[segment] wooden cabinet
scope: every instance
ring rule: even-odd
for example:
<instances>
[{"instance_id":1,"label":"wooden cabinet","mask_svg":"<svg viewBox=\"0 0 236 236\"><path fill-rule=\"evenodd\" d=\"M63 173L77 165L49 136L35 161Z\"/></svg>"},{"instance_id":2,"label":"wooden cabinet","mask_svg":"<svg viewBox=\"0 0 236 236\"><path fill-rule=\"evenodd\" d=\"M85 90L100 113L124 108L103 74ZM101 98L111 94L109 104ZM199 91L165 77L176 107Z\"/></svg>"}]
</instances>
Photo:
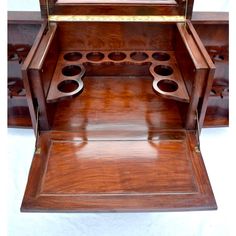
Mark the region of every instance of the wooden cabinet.
<instances>
[{"instance_id":1,"label":"wooden cabinet","mask_svg":"<svg viewBox=\"0 0 236 236\"><path fill-rule=\"evenodd\" d=\"M36 12L20 12L9 12L8 15L8 126L13 127L31 127L32 125L26 97L25 89L23 83L21 72L21 67L28 53L34 42L34 40L39 30L41 22L41 16Z\"/></svg>"},{"instance_id":2,"label":"wooden cabinet","mask_svg":"<svg viewBox=\"0 0 236 236\"><path fill-rule=\"evenodd\" d=\"M205 114L214 74L215 67L191 23L185 16L191 15L192 1L170 1L115 1L111 4L99 0L95 4L90 1L75 1L68 5L59 1L51 1L47 7L42 0L42 11L49 19L41 27L34 44L24 63L22 70L31 116L37 139L35 152L21 209L23 211L95 212L108 211L155 211L216 209L216 204L202 158L198 138Z\"/></svg>"},{"instance_id":3,"label":"wooden cabinet","mask_svg":"<svg viewBox=\"0 0 236 236\"><path fill-rule=\"evenodd\" d=\"M229 30L228 13L219 12L215 13L206 13L194 13L192 19L195 28L197 32L208 52L211 58L215 65L216 69L213 83L211 91L208 102L208 106L204 122L204 126L208 127L225 126L229 126Z\"/></svg>"}]
</instances>

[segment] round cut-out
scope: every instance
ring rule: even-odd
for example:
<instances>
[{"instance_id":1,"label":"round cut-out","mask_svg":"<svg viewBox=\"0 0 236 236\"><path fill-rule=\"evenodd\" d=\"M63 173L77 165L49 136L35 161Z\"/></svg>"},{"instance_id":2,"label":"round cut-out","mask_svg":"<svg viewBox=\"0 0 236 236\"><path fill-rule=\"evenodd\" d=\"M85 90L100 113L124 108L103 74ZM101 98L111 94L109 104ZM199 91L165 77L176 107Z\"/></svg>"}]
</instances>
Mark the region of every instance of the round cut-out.
<instances>
[{"instance_id":1,"label":"round cut-out","mask_svg":"<svg viewBox=\"0 0 236 236\"><path fill-rule=\"evenodd\" d=\"M161 61L168 61L170 59L170 55L168 53L160 52L157 52L153 53L152 57L156 60Z\"/></svg>"},{"instance_id":2,"label":"round cut-out","mask_svg":"<svg viewBox=\"0 0 236 236\"><path fill-rule=\"evenodd\" d=\"M214 55L212 59L216 61L223 61L225 59L223 55L217 54L215 55Z\"/></svg>"},{"instance_id":3,"label":"round cut-out","mask_svg":"<svg viewBox=\"0 0 236 236\"><path fill-rule=\"evenodd\" d=\"M173 69L169 66L163 65L159 65L155 67L154 70L156 74L163 76L168 76L172 74L173 73Z\"/></svg>"},{"instance_id":4,"label":"round cut-out","mask_svg":"<svg viewBox=\"0 0 236 236\"><path fill-rule=\"evenodd\" d=\"M26 48L24 47L18 47L20 48L16 48L17 53L18 52L22 52L26 50Z\"/></svg>"},{"instance_id":5,"label":"round cut-out","mask_svg":"<svg viewBox=\"0 0 236 236\"><path fill-rule=\"evenodd\" d=\"M158 88L164 92L175 92L178 88L178 84L174 81L166 79L162 80L160 80L157 84Z\"/></svg>"},{"instance_id":6,"label":"round cut-out","mask_svg":"<svg viewBox=\"0 0 236 236\"><path fill-rule=\"evenodd\" d=\"M82 54L78 52L69 52L71 53L67 53L64 55L64 59L68 61L76 61L81 59L82 58Z\"/></svg>"},{"instance_id":7,"label":"round cut-out","mask_svg":"<svg viewBox=\"0 0 236 236\"><path fill-rule=\"evenodd\" d=\"M134 60L139 61L143 61L147 59L148 57L148 55L144 52L135 52L131 53L130 57Z\"/></svg>"},{"instance_id":8,"label":"round cut-out","mask_svg":"<svg viewBox=\"0 0 236 236\"><path fill-rule=\"evenodd\" d=\"M79 86L79 84L74 80L65 80L61 82L58 85L58 90L64 93L70 93L76 90Z\"/></svg>"},{"instance_id":9,"label":"round cut-out","mask_svg":"<svg viewBox=\"0 0 236 236\"><path fill-rule=\"evenodd\" d=\"M104 54L100 52L90 52L92 53L88 53L86 56L88 60L93 61L99 61L103 59L104 58Z\"/></svg>"},{"instance_id":10,"label":"round cut-out","mask_svg":"<svg viewBox=\"0 0 236 236\"><path fill-rule=\"evenodd\" d=\"M67 66L62 69L62 74L66 76L74 76L80 74L81 70L81 68L79 66L75 65L69 65L71 66Z\"/></svg>"},{"instance_id":11,"label":"round cut-out","mask_svg":"<svg viewBox=\"0 0 236 236\"><path fill-rule=\"evenodd\" d=\"M108 57L110 59L114 61L120 61L125 59L126 58L126 54L122 52L113 52L109 54Z\"/></svg>"}]
</instances>

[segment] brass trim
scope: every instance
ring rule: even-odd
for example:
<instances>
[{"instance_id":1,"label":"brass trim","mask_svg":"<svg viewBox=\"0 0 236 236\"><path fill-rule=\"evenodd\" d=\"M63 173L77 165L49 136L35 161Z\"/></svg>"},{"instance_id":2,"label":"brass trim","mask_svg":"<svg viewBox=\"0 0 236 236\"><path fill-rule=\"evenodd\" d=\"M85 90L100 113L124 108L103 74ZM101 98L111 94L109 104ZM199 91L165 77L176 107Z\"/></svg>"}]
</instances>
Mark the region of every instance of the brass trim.
<instances>
[{"instance_id":1,"label":"brass trim","mask_svg":"<svg viewBox=\"0 0 236 236\"><path fill-rule=\"evenodd\" d=\"M196 124L197 122L196 127L197 125L196 129L197 128L196 132L197 144L195 148L196 152L200 152L201 148L200 150L200 133L201 133L199 121L199 117L198 110L196 110Z\"/></svg>"},{"instance_id":2,"label":"brass trim","mask_svg":"<svg viewBox=\"0 0 236 236\"><path fill-rule=\"evenodd\" d=\"M36 137L35 144L35 153L37 154L41 153L39 151L38 145L39 131L39 107L37 107L36 114L36 122L35 133Z\"/></svg>"},{"instance_id":3,"label":"brass trim","mask_svg":"<svg viewBox=\"0 0 236 236\"><path fill-rule=\"evenodd\" d=\"M187 19L188 9L188 0L186 0L185 9L185 17L184 15L185 19L185 28L186 26Z\"/></svg>"},{"instance_id":4,"label":"brass trim","mask_svg":"<svg viewBox=\"0 0 236 236\"><path fill-rule=\"evenodd\" d=\"M158 16L150 15L48 15L48 19L49 21L60 22L185 22L185 16L177 15L169 15L171 16L165 15Z\"/></svg>"}]
</instances>

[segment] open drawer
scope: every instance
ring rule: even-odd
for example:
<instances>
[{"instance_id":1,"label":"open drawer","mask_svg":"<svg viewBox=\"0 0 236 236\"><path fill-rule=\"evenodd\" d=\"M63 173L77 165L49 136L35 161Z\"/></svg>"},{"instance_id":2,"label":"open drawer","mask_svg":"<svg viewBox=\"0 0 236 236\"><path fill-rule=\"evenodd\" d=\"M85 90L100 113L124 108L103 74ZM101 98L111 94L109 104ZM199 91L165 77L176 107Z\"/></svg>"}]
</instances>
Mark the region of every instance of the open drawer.
<instances>
[{"instance_id":1,"label":"open drawer","mask_svg":"<svg viewBox=\"0 0 236 236\"><path fill-rule=\"evenodd\" d=\"M37 137L36 148L21 209L23 211L70 211L74 212L117 211L154 211L216 209L216 204L200 152L198 136L204 117L213 77L214 67L205 49L202 45L191 23L187 21L186 23L164 22L55 22L42 26L36 45L31 51L23 67L24 80L28 94L28 100L31 105L31 115Z\"/></svg>"}]
</instances>

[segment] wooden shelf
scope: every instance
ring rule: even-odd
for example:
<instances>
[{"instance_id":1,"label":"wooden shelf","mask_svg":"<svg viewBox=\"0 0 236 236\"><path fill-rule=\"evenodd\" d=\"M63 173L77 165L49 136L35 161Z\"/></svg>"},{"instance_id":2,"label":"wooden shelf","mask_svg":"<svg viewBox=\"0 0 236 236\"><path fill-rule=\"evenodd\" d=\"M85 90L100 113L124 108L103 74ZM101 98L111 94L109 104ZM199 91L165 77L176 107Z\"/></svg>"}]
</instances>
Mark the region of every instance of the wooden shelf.
<instances>
[{"instance_id":1,"label":"wooden shelf","mask_svg":"<svg viewBox=\"0 0 236 236\"><path fill-rule=\"evenodd\" d=\"M84 76L122 76L126 77L133 76L145 76L150 75L153 79L153 83L152 85L155 92L161 96L183 102L189 102L189 96L175 58L174 52L170 51L165 52L155 51L122 51L106 52L68 51L66 52L61 52L58 61L52 80L47 97L47 102L55 102L81 93L85 85L83 81Z\"/></svg>"}]
</instances>

